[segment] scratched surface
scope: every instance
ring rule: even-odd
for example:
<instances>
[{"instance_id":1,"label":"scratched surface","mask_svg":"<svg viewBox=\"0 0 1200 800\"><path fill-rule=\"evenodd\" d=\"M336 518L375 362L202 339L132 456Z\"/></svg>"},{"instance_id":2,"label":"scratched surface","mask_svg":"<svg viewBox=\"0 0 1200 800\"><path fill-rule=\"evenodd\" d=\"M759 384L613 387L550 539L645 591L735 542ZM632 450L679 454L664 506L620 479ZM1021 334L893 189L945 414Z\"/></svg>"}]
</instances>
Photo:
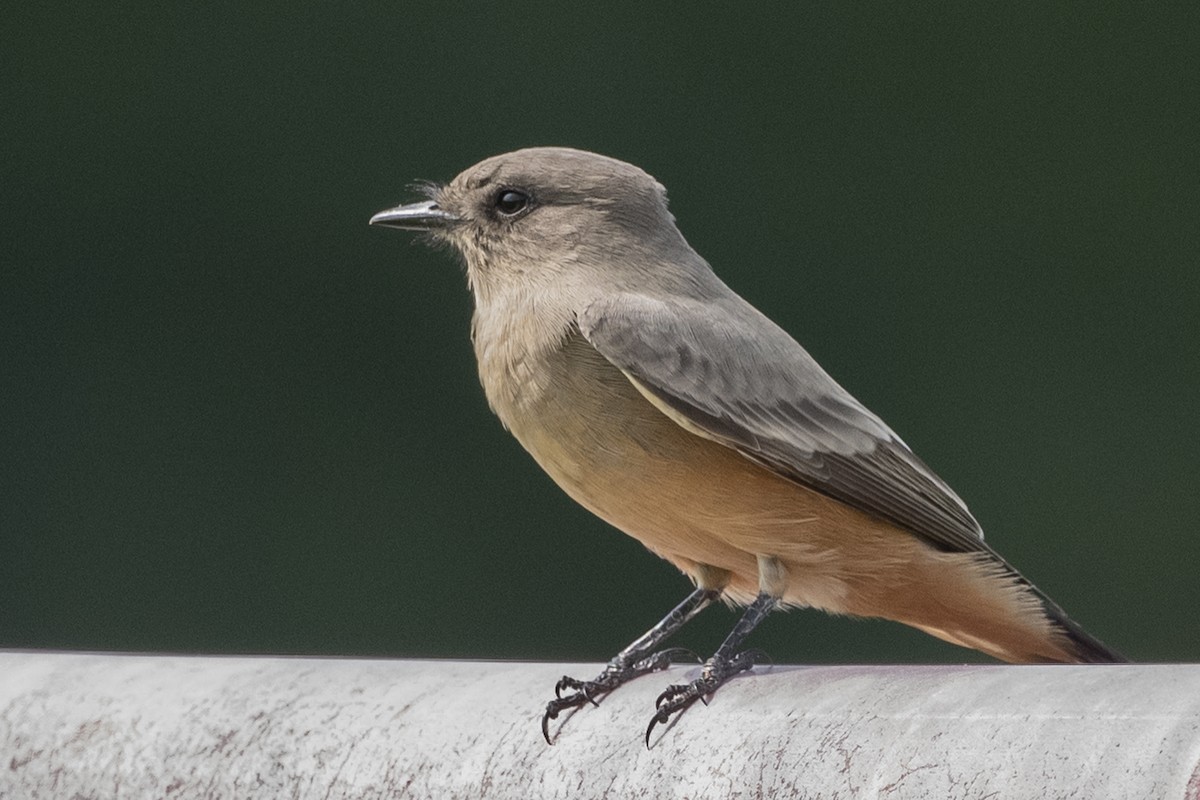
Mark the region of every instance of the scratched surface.
<instances>
[{"instance_id":1,"label":"scratched surface","mask_svg":"<svg viewBox=\"0 0 1200 800\"><path fill-rule=\"evenodd\" d=\"M641 679L566 720L553 747L546 746L537 727L541 709L563 671L589 678L596 666L515 663L0 653L0 798L595 798L924 797L951 798L1200 798L1200 665L1091 667L780 667L734 680L706 707L697 705L674 726L657 731L648 751L641 740L659 690L695 671L685 667Z\"/></svg>"}]
</instances>

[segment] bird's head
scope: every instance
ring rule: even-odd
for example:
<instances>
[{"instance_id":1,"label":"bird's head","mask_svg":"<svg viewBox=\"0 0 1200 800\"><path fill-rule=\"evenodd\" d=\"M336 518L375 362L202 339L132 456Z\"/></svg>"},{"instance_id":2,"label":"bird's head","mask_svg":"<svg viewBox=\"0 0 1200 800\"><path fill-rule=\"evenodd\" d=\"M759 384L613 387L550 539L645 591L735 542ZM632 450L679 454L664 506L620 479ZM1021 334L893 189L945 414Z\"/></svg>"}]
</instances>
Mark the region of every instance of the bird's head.
<instances>
[{"instance_id":1,"label":"bird's head","mask_svg":"<svg viewBox=\"0 0 1200 800\"><path fill-rule=\"evenodd\" d=\"M424 184L426 200L382 211L371 218L371 224L425 232L433 239L449 244L463 255L473 287L507 283L520 277L536 280L582 273L600 277L606 284L617 278L622 284L659 264L693 260L694 255L678 231L668 209L664 187L640 168L606 156L565 148L529 148L489 158L466 170L446 185Z\"/></svg>"}]
</instances>

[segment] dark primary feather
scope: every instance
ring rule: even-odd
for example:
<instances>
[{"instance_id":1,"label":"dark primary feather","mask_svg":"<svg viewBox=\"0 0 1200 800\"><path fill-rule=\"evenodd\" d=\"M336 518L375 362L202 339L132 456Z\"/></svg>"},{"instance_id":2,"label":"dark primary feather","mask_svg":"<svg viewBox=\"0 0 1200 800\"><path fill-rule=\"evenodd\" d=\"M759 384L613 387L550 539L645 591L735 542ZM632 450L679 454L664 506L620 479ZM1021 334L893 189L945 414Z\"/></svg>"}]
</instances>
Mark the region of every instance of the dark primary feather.
<instances>
[{"instance_id":1,"label":"dark primary feather","mask_svg":"<svg viewBox=\"0 0 1200 800\"><path fill-rule=\"evenodd\" d=\"M598 351L666 405L709 436L783 476L887 520L923 538L941 550L985 552L981 528L958 497L880 420L831 379L797 342L749 304L732 294L714 302L683 298L657 299L626 293L597 302L580 314L580 331Z\"/></svg>"}]
</instances>

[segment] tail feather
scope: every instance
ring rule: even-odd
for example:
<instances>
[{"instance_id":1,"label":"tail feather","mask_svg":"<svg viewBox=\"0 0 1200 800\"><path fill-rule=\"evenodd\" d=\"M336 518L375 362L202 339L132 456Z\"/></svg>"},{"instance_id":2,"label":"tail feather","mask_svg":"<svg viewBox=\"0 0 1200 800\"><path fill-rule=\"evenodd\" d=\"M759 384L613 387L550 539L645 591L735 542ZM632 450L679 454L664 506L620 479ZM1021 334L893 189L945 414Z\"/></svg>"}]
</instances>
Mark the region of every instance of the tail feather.
<instances>
[{"instance_id":1,"label":"tail feather","mask_svg":"<svg viewBox=\"0 0 1200 800\"><path fill-rule=\"evenodd\" d=\"M1048 619L1069 643L1071 653L1076 659L1076 663L1093 664L1120 663L1129 663L1129 659L1088 633L1080 626L1066 615L1062 609L1039 590L1026 581L1027 585L1037 594L1044 604Z\"/></svg>"},{"instance_id":2,"label":"tail feather","mask_svg":"<svg viewBox=\"0 0 1200 800\"><path fill-rule=\"evenodd\" d=\"M1064 641L1064 647L1074 659L1074 663L1088 664L1129 663L1129 659L1085 631L1080 625L1070 618L1062 608L997 553L989 547L985 550L988 555L1004 568L1006 575L1035 594L1042 604L1046 618Z\"/></svg>"},{"instance_id":3,"label":"tail feather","mask_svg":"<svg viewBox=\"0 0 1200 800\"><path fill-rule=\"evenodd\" d=\"M1052 600L989 548L971 553L936 551L923 546L902 568L906 579L872 582L876 593L866 589L846 612L866 616L883 616L918 628L941 639L983 652L1009 663L1125 663L1127 659L1083 630Z\"/></svg>"}]
</instances>

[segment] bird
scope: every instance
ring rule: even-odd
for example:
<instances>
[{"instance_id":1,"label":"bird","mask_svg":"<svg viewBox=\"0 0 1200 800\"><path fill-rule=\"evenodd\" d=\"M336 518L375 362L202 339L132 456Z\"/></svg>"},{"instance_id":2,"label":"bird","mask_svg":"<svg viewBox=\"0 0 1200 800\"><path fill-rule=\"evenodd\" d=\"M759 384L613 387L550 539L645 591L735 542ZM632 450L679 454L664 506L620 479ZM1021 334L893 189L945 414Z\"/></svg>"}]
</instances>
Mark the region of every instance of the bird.
<instances>
[{"instance_id":1,"label":"bird","mask_svg":"<svg viewBox=\"0 0 1200 800\"><path fill-rule=\"evenodd\" d=\"M664 669L686 651L660 646L686 623L719 599L745 609L732 631L691 682L673 684L660 694L644 736L648 747L652 732L767 657L742 645L754 627L777 608L810 607L841 615L893 620L1011 663L1120 663L1125 658L1088 633L993 549L964 502L885 423L836 382L792 336L726 285L684 238L668 208L666 189L643 169L614 158L565 147L533 147L487 158L445 184L421 183L421 200L380 211L370 224L419 232L431 243L447 245L461 257L474 303L471 335L481 383L492 411L544 471L574 500L685 573L695 588L660 621L618 653L592 680L562 677L540 721L544 738L553 743L548 724L562 712L591 704L638 676Z\"/></svg>"}]
</instances>

